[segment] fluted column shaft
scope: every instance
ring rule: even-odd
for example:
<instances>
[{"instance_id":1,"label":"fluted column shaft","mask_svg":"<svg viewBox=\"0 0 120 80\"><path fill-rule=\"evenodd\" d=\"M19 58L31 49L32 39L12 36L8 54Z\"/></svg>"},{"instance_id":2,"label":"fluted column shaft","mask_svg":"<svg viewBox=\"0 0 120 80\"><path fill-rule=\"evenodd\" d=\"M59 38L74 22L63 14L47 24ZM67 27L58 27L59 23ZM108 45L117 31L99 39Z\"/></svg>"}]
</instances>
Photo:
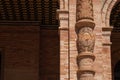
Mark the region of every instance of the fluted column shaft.
<instances>
[{"instance_id":1,"label":"fluted column shaft","mask_svg":"<svg viewBox=\"0 0 120 80\"><path fill-rule=\"evenodd\" d=\"M77 62L78 67L77 76L78 80L94 80L94 76L95 72L93 69L93 64L95 57L93 53L94 49L95 39L95 35L94 37L93 31L95 26L93 15L93 11L92 0L77 0L77 4L76 19L77 20L75 28L77 35L77 47L78 51Z\"/></svg>"}]
</instances>

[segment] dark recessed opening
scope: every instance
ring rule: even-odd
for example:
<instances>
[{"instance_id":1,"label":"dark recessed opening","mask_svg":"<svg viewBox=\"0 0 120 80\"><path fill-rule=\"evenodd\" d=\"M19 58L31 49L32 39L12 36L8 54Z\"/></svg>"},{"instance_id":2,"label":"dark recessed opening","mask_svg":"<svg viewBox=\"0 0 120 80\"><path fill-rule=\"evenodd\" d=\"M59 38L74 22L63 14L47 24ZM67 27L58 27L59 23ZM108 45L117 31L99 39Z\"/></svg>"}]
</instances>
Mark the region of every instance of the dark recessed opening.
<instances>
[{"instance_id":1,"label":"dark recessed opening","mask_svg":"<svg viewBox=\"0 0 120 80\"><path fill-rule=\"evenodd\" d=\"M120 2L117 2L113 8L111 12L110 19L110 25L114 27L113 30L114 31L120 31Z\"/></svg>"},{"instance_id":2,"label":"dark recessed opening","mask_svg":"<svg viewBox=\"0 0 120 80\"><path fill-rule=\"evenodd\" d=\"M41 0L41 9L42 7L41 13L42 19L41 17L40 32L40 60L39 58L40 62L40 80L60 80L60 45L59 45L60 43L59 36L58 32L59 22L56 18L56 12L58 8L59 10L59 6L58 2L59 4L58 0L51 1L49 0L47 3L45 0Z\"/></svg>"},{"instance_id":3,"label":"dark recessed opening","mask_svg":"<svg viewBox=\"0 0 120 80\"><path fill-rule=\"evenodd\" d=\"M120 55L119 51L120 47L120 41L119 43L120 39L120 2L118 1L114 6L111 12L110 19L110 26L113 26L113 29L111 35L111 43L112 41L111 50L111 62L112 66L111 64L112 68L112 80L120 80Z\"/></svg>"},{"instance_id":4,"label":"dark recessed opening","mask_svg":"<svg viewBox=\"0 0 120 80\"><path fill-rule=\"evenodd\" d=\"M40 80L59 80L60 78L60 52L59 54L60 50L59 52L60 47L58 46L60 46L59 39L58 30L56 29L46 29L42 28L44 29L41 28L40 33Z\"/></svg>"},{"instance_id":5,"label":"dark recessed opening","mask_svg":"<svg viewBox=\"0 0 120 80\"><path fill-rule=\"evenodd\" d=\"M120 62L119 60L115 66L114 71L114 80L120 80Z\"/></svg>"},{"instance_id":6,"label":"dark recessed opening","mask_svg":"<svg viewBox=\"0 0 120 80\"><path fill-rule=\"evenodd\" d=\"M1 68L2 64L1 63L2 59L1 61L2 57L1 52L0 53L0 80L3 80L1 79L2 69L1 71L2 67Z\"/></svg>"}]
</instances>

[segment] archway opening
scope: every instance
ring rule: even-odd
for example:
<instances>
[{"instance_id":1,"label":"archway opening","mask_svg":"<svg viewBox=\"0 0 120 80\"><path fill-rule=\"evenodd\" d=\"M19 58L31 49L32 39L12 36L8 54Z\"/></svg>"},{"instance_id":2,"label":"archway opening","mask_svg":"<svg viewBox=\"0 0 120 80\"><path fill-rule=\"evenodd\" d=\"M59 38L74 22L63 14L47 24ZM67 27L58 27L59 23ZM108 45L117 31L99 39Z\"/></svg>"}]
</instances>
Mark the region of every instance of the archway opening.
<instances>
[{"instance_id":1,"label":"archway opening","mask_svg":"<svg viewBox=\"0 0 120 80\"><path fill-rule=\"evenodd\" d=\"M112 71L112 76L113 80L120 80L120 73L119 75L117 69L118 71L120 67L119 63L120 65L120 13L119 15L120 11L120 2L117 2L113 8L111 12L110 19L110 26L113 26L113 29L111 35L111 43L112 41L111 50L111 57Z\"/></svg>"}]
</instances>

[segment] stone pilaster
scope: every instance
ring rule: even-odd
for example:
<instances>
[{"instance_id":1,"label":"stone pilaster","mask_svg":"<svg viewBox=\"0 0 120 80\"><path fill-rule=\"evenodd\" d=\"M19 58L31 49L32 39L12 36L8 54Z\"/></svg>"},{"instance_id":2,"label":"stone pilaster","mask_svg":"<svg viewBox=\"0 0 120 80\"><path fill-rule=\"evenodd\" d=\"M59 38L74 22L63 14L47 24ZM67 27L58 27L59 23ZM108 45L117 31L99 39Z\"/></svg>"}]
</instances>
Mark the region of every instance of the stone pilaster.
<instances>
[{"instance_id":1,"label":"stone pilaster","mask_svg":"<svg viewBox=\"0 0 120 80\"><path fill-rule=\"evenodd\" d=\"M77 47L78 51L77 62L78 67L77 76L78 80L94 80L94 78L95 70L94 72L92 65L93 67L93 64L95 57L93 53L94 49L95 40L95 36L94 36L93 32L95 25L96 24L92 21L94 20L93 17L93 11L92 0L77 0L77 9L76 14L77 14L76 16L77 20L75 28L77 35Z\"/></svg>"},{"instance_id":2,"label":"stone pilaster","mask_svg":"<svg viewBox=\"0 0 120 80\"><path fill-rule=\"evenodd\" d=\"M102 63L103 67L103 71L104 69L103 73L105 80L109 80L112 79L112 75L111 77L112 73L111 75L112 70L110 69L112 69L111 64L111 58L112 60L111 55L111 45L112 43L110 39L112 29L114 28L112 27L102 27L102 31L103 43L103 50L102 51L104 55L105 61L103 58L103 65Z\"/></svg>"},{"instance_id":3,"label":"stone pilaster","mask_svg":"<svg viewBox=\"0 0 120 80\"><path fill-rule=\"evenodd\" d=\"M68 51L69 53L68 48L68 30L69 32L68 23L68 16L69 12L66 10L57 10L58 16L60 23L59 29L60 43L60 80L68 80L69 77L68 76L69 71L68 73L69 69L68 71L69 68L68 67L68 62L69 64L68 59Z\"/></svg>"}]
</instances>

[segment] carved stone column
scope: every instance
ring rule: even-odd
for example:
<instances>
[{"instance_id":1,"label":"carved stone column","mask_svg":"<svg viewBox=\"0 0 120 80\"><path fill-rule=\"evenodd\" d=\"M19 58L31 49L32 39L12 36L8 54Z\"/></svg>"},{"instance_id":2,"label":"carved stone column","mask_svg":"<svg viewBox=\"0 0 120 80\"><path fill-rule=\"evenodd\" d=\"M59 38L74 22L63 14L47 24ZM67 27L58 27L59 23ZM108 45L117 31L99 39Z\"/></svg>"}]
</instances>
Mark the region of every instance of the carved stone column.
<instances>
[{"instance_id":1,"label":"carved stone column","mask_svg":"<svg viewBox=\"0 0 120 80\"><path fill-rule=\"evenodd\" d=\"M77 9L76 13L77 11L76 16L77 20L75 28L77 35L77 47L78 51L77 62L78 67L77 76L78 80L94 80L94 76L95 72L93 69L93 64L95 57L93 53L94 49L95 40L95 36L94 36L93 32L95 25L96 24L92 21L94 20L93 17L93 11L92 0L77 0Z\"/></svg>"}]
</instances>

